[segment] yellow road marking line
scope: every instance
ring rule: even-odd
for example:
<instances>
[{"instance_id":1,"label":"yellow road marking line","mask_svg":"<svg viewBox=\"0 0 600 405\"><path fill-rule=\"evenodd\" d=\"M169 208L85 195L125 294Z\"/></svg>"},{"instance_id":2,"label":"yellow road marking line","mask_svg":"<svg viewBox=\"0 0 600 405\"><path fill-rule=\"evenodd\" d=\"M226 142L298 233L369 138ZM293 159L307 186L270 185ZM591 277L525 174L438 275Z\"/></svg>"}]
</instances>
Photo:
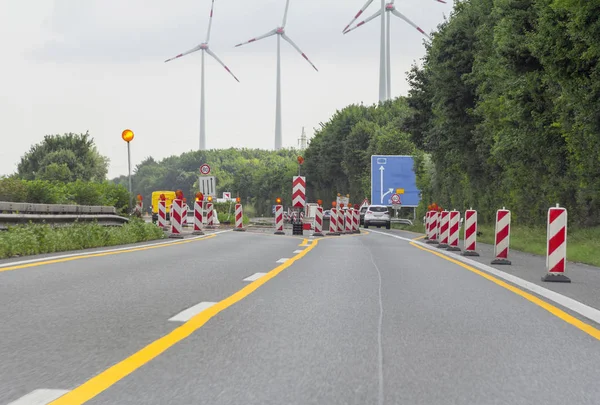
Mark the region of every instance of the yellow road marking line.
<instances>
[{"instance_id":1,"label":"yellow road marking line","mask_svg":"<svg viewBox=\"0 0 600 405\"><path fill-rule=\"evenodd\" d=\"M418 245L410 241L410 245L422 250L428 252L453 263L466 269L520 296L546 310L555 316L597 339L600 340L600 330L584 322L549 303L508 283L501 280L491 275L466 264L437 252L431 250Z\"/></svg>"},{"instance_id":2,"label":"yellow road marking line","mask_svg":"<svg viewBox=\"0 0 600 405\"><path fill-rule=\"evenodd\" d=\"M124 253L134 252L170 246L211 239L218 235L209 235L202 238L197 238L175 242L156 245L134 248L123 250L96 253L92 254L85 254L57 259L35 262L12 266L0 268L0 273L8 271L45 265L65 262L82 259L95 257L99 257Z\"/></svg>"},{"instance_id":3,"label":"yellow road marking line","mask_svg":"<svg viewBox=\"0 0 600 405\"><path fill-rule=\"evenodd\" d=\"M418 240L423 239L427 236L425 235L424 235L411 239L414 240Z\"/></svg>"},{"instance_id":4,"label":"yellow road marking line","mask_svg":"<svg viewBox=\"0 0 600 405\"><path fill-rule=\"evenodd\" d=\"M84 403L98 395L145 364L149 362L179 342L188 337L194 332L199 329L214 316L245 298L264 284L292 265L296 261L303 257L318 244L318 240L314 240L309 246L300 253L280 265L265 275L218 303L196 315L184 324L163 337L158 339L127 358L107 369L48 405L79 405Z\"/></svg>"},{"instance_id":5,"label":"yellow road marking line","mask_svg":"<svg viewBox=\"0 0 600 405\"><path fill-rule=\"evenodd\" d=\"M308 239L303 239L302 243L299 245L297 246L307 246L308 244Z\"/></svg>"}]
</instances>

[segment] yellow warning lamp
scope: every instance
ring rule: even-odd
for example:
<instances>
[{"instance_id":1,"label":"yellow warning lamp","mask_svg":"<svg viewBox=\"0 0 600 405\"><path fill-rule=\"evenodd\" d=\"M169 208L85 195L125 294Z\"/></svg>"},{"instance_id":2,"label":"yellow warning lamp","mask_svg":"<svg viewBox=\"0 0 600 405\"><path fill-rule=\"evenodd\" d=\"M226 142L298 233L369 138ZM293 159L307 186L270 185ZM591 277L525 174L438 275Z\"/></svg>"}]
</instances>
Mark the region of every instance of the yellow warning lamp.
<instances>
[{"instance_id":1,"label":"yellow warning lamp","mask_svg":"<svg viewBox=\"0 0 600 405\"><path fill-rule=\"evenodd\" d=\"M207 199L209 201L207 202L212 202L213 199L212 196L209 195Z\"/></svg>"},{"instance_id":2,"label":"yellow warning lamp","mask_svg":"<svg viewBox=\"0 0 600 405\"><path fill-rule=\"evenodd\" d=\"M345 196L349 198L350 196L350 194L348 194Z\"/></svg>"},{"instance_id":3,"label":"yellow warning lamp","mask_svg":"<svg viewBox=\"0 0 600 405\"><path fill-rule=\"evenodd\" d=\"M197 193L196 194L196 201L202 202L204 198L204 197L203 193L199 192Z\"/></svg>"},{"instance_id":4,"label":"yellow warning lamp","mask_svg":"<svg viewBox=\"0 0 600 405\"><path fill-rule=\"evenodd\" d=\"M122 133L122 139L128 143L132 141L134 138L134 132L129 129L125 129Z\"/></svg>"},{"instance_id":5,"label":"yellow warning lamp","mask_svg":"<svg viewBox=\"0 0 600 405\"><path fill-rule=\"evenodd\" d=\"M279 205L280 205L282 201L281 198L277 197L275 200L276 204Z\"/></svg>"}]
</instances>

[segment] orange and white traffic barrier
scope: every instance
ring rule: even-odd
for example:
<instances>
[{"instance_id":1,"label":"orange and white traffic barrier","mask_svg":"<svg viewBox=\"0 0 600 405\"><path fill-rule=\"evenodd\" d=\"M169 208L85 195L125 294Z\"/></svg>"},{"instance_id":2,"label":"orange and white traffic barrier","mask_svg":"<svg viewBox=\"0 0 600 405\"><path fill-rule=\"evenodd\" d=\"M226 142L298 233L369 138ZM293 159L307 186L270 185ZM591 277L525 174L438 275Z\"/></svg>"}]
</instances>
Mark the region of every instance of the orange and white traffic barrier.
<instances>
[{"instance_id":1,"label":"orange and white traffic barrier","mask_svg":"<svg viewBox=\"0 0 600 405\"><path fill-rule=\"evenodd\" d=\"M284 223L283 206L281 205L276 205L275 208L275 234L280 235L284 235Z\"/></svg>"},{"instance_id":2,"label":"orange and white traffic barrier","mask_svg":"<svg viewBox=\"0 0 600 405\"><path fill-rule=\"evenodd\" d=\"M477 211L470 209L465 211L464 230L464 250L462 254L464 256L480 256L476 251L477 224Z\"/></svg>"},{"instance_id":3,"label":"orange and white traffic barrier","mask_svg":"<svg viewBox=\"0 0 600 405\"><path fill-rule=\"evenodd\" d=\"M546 266L547 274L542 277L542 281L555 282L565 282L570 283L571 281L565 274L566 267L567 229L567 210L557 204L556 207L549 208L547 222L547 249Z\"/></svg>"},{"instance_id":4,"label":"orange and white traffic barrier","mask_svg":"<svg viewBox=\"0 0 600 405\"><path fill-rule=\"evenodd\" d=\"M237 203L239 204L235 204L235 226L234 231L246 231L243 227L243 209L242 204Z\"/></svg>"},{"instance_id":5,"label":"orange and white traffic barrier","mask_svg":"<svg viewBox=\"0 0 600 405\"><path fill-rule=\"evenodd\" d=\"M204 235L204 232L202 231L203 217L203 206L202 208L203 203L199 201L195 201L194 206L194 211L193 232L191 232L195 235Z\"/></svg>"},{"instance_id":6,"label":"orange and white traffic barrier","mask_svg":"<svg viewBox=\"0 0 600 405\"><path fill-rule=\"evenodd\" d=\"M214 229L214 214L213 203L209 202L207 204L207 228L210 229Z\"/></svg>"},{"instance_id":7,"label":"orange and white traffic barrier","mask_svg":"<svg viewBox=\"0 0 600 405\"><path fill-rule=\"evenodd\" d=\"M430 211L429 214L428 240L427 243L430 244L437 244L438 242L438 223L439 213L436 211Z\"/></svg>"},{"instance_id":8,"label":"orange and white traffic barrier","mask_svg":"<svg viewBox=\"0 0 600 405\"><path fill-rule=\"evenodd\" d=\"M356 208L352 210L353 214L353 228L352 232L355 233L360 233L360 211Z\"/></svg>"},{"instance_id":9,"label":"orange and white traffic barrier","mask_svg":"<svg viewBox=\"0 0 600 405\"><path fill-rule=\"evenodd\" d=\"M342 208L338 208L337 211L337 233L341 235L345 233L345 217L344 212Z\"/></svg>"},{"instance_id":10,"label":"orange and white traffic barrier","mask_svg":"<svg viewBox=\"0 0 600 405\"><path fill-rule=\"evenodd\" d=\"M495 232L494 260L492 260L491 264L504 265L510 265L511 263L508 258L510 239L510 232L511 214L509 210L504 208L497 211L496 217Z\"/></svg>"},{"instance_id":11,"label":"orange and white traffic barrier","mask_svg":"<svg viewBox=\"0 0 600 405\"><path fill-rule=\"evenodd\" d=\"M459 235L460 215L459 211L454 210L449 212L449 229L448 246L447 251L460 251L459 244Z\"/></svg>"},{"instance_id":12,"label":"orange and white traffic barrier","mask_svg":"<svg viewBox=\"0 0 600 405\"><path fill-rule=\"evenodd\" d=\"M353 221L353 216L351 208L348 208L345 212L345 216L344 214L345 220L345 234L350 234L352 233Z\"/></svg>"},{"instance_id":13,"label":"orange and white traffic barrier","mask_svg":"<svg viewBox=\"0 0 600 405\"><path fill-rule=\"evenodd\" d=\"M319 205L316 209L314 221L314 231L313 236L325 236L322 232L323 224L323 208Z\"/></svg>"},{"instance_id":14,"label":"orange and white traffic barrier","mask_svg":"<svg viewBox=\"0 0 600 405\"><path fill-rule=\"evenodd\" d=\"M338 231L337 222L337 210L334 206L331 210L329 225L329 231L327 235L330 235L335 236L339 235Z\"/></svg>"},{"instance_id":15,"label":"orange and white traffic barrier","mask_svg":"<svg viewBox=\"0 0 600 405\"><path fill-rule=\"evenodd\" d=\"M182 231L182 222L183 200L181 199L175 199L172 204L172 208L170 217L171 219L171 233L168 238L183 238Z\"/></svg>"},{"instance_id":16,"label":"orange and white traffic barrier","mask_svg":"<svg viewBox=\"0 0 600 405\"><path fill-rule=\"evenodd\" d=\"M439 218L440 218L439 223L439 243L438 248L449 248L448 242L449 238L449 220L450 212L445 210L440 213Z\"/></svg>"},{"instance_id":17,"label":"orange and white traffic barrier","mask_svg":"<svg viewBox=\"0 0 600 405\"><path fill-rule=\"evenodd\" d=\"M163 229L167 227L166 214L166 201L164 200L159 200L158 203L158 220L157 222L159 227Z\"/></svg>"}]
</instances>

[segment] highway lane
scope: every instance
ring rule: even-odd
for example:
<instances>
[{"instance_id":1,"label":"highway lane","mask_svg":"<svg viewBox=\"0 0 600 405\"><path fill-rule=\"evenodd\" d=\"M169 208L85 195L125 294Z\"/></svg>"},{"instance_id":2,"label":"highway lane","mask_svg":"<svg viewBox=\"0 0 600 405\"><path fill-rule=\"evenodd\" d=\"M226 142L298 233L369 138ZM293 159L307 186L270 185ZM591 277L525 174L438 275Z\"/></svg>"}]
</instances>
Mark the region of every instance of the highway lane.
<instances>
[{"instance_id":1,"label":"highway lane","mask_svg":"<svg viewBox=\"0 0 600 405\"><path fill-rule=\"evenodd\" d=\"M267 272L275 266L277 260L293 256L302 239L227 232L207 239L175 244L171 246L89 258L0 272L0 404L5 404L38 388L70 389L180 325L167 320L181 311L202 302L215 302L235 292L247 284L243 279L257 272Z\"/></svg>"},{"instance_id":2,"label":"highway lane","mask_svg":"<svg viewBox=\"0 0 600 405\"><path fill-rule=\"evenodd\" d=\"M87 404L230 404L234 403L255 404L532 404L596 404L600 393L597 381L600 376L600 341L520 296L454 264L396 239L373 233L358 236L326 238L294 262L263 285L199 326L192 334L122 379L109 375L101 382L107 386ZM243 245L258 264L251 268L276 268L272 258L294 249L301 250L296 239L233 233L187 246L198 252L203 244L218 253L217 243ZM161 306L153 301L165 299L149 291L154 288L166 288L155 284L148 285L137 299L144 307L135 311L155 333L173 312L152 316ZM112 329L103 338L137 341L125 350L112 346L97 348L109 358L112 364L132 354L140 345L140 335L127 336L127 329ZM28 388L63 388L85 396L91 385L78 386L91 376L89 369L74 378L63 379L61 385L45 385ZM223 299L236 288L205 298L194 292L186 302ZM55 358L54 368L64 373L74 363ZM213 280L209 291L224 283L220 280ZM41 331L52 326L39 318ZM232 256L222 260L225 267L236 258ZM155 277L161 278L162 270L152 270ZM189 288L193 292L200 284L200 279ZM83 403L59 399L56 403ZM143 253L133 261L147 260Z\"/></svg>"}]
</instances>

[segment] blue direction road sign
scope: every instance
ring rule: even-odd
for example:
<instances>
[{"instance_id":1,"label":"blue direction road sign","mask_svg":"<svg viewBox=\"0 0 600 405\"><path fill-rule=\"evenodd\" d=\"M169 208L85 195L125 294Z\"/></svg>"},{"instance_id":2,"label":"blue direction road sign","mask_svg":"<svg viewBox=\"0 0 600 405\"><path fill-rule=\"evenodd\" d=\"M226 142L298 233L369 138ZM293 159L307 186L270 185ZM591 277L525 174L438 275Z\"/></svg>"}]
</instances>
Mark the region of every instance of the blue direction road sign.
<instances>
[{"instance_id":1,"label":"blue direction road sign","mask_svg":"<svg viewBox=\"0 0 600 405\"><path fill-rule=\"evenodd\" d=\"M396 193L396 189L404 189L404 193L401 197L402 207L417 207L420 201L420 191L416 185L416 175L414 171L414 160L412 156L389 155L373 155L371 158L371 204L392 206L391 196Z\"/></svg>"}]
</instances>

